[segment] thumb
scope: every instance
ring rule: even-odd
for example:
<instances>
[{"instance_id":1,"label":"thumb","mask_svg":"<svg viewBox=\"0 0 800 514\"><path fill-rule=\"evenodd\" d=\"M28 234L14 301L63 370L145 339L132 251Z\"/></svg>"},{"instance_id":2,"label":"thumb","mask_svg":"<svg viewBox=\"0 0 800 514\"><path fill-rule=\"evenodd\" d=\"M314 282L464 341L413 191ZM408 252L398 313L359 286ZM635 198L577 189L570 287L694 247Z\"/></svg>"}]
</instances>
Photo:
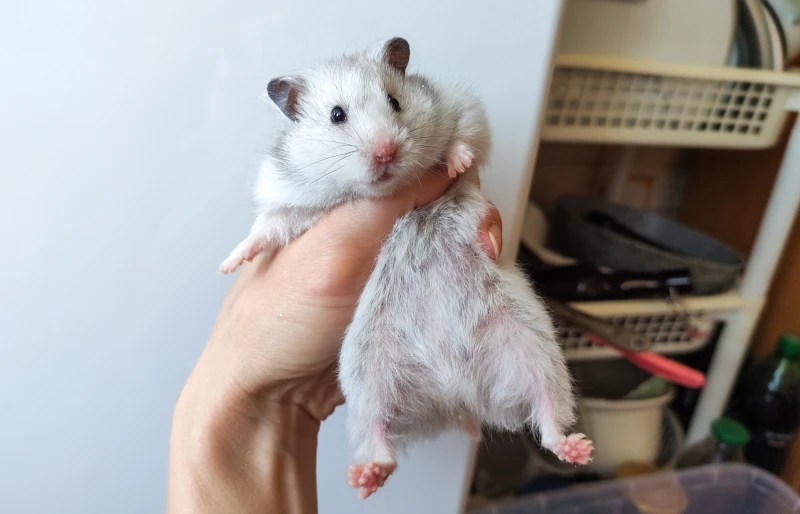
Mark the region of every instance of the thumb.
<instances>
[{"instance_id":1,"label":"thumb","mask_svg":"<svg viewBox=\"0 0 800 514\"><path fill-rule=\"evenodd\" d=\"M341 206L327 215L307 232L311 238L317 239L316 243L322 245L333 244L345 246L354 246L372 250L372 257L376 256L385 238L389 234L397 219L414 208L425 205L440 197L454 181L443 172L435 169L428 171L417 180L413 180L408 186L387 197L360 200Z\"/></svg>"}]
</instances>

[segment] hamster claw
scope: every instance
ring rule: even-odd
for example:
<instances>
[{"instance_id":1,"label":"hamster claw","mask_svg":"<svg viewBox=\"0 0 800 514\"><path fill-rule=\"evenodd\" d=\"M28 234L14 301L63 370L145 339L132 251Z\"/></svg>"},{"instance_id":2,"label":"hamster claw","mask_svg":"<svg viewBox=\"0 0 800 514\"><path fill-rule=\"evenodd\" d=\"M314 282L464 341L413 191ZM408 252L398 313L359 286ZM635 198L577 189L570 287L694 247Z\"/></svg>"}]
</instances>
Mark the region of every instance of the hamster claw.
<instances>
[{"instance_id":1,"label":"hamster claw","mask_svg":"<svg viewBox=\"0 0 800 514\"><path fill-rule=\"evenodd\" d=\"M456 143L448 154L447 163L448 174L451 178L455 178L457 174L462 173L471 166L474 158L474 154L467 144L461 143Z\"/></svg>"}]
</instances>

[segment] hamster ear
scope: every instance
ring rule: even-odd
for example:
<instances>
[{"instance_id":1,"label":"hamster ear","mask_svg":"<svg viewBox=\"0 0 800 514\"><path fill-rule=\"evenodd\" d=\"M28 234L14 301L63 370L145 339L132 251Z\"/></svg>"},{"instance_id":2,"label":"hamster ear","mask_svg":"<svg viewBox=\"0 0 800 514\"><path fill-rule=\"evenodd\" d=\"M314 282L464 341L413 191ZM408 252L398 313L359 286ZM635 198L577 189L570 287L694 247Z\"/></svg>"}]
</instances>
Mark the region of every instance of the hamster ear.
<instances>
[{"instance_id":1,"label":"hamster ear","mask_svg":"<svg viewBox=\"0 0 800 514\"><path fill-rule=\"evenodd\" d=\"M379 52L379 58L397 70L401 73L405 73L406 68L409 62L410 54L410 50L409 43L403 38L396 37L385 42L382 46Z\"/></svg>"},{"instance_id":2,"label":"hamster ear","mask_svg":"<svg viewBox=\"0 0 800 514\"><path fill-rule=\"evenodd\" d=\"M290 120L297 120L299 113L299 96L303 91L305 83L301 78L292 76L282 76L274 79L270 81L267 87L267 92L269 97Z\"/></svg>"}]
</instances>

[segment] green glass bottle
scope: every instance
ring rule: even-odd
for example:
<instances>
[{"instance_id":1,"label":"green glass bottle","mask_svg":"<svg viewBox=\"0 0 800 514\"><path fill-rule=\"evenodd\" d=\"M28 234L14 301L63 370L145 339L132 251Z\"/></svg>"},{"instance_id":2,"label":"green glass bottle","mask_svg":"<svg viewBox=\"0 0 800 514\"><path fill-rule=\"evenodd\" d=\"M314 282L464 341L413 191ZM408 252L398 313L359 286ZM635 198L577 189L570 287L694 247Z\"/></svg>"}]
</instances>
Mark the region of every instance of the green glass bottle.
<instances>
[{"instance_id":1,"label":"green glass bottle","mask_svg":"<svg viewBox=\"0 0 800 514\"><path fill-rule=\"evenodd\" d=\"M746 460L750 463L777 474L781 473L792 444L792 440L800 422L800 337L786 333L779 339L778 346L774 353L762 360L755 363L742 377L740 405L740 415L742 423L750 430L751 440L745 451Z\"/></svg>"},{"instance_id":2,"label":"green glass bottle","mask_svg":"<svg viewBox=\"0 0 800 514\"><path fill-rule=\"evenodd\" d=\"M715 419L711 426L711 434L699 442L685 449L677 463L677 468L685 468L715 463L732 462L745 462L744 449L750 439L750 435L746 427L735 420L725 417Z\"/></svg>"}]
</instances>

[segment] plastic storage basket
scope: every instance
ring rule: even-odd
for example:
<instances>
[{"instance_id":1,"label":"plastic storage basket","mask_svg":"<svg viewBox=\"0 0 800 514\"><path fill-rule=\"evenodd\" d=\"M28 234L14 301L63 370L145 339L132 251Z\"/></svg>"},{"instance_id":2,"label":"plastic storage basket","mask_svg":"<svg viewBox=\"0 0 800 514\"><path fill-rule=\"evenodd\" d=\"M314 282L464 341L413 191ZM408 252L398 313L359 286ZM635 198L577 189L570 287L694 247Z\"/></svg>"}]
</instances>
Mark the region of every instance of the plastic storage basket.
<instances>
[{"instance_id":1,"label":"plastic storage basket","mask_svg":"<svg viewBox=\"0 0 800 514\"><path fill-rule=\"evenodd\" d=\"M772 146L776 141L786 118L786 110L794 110L792 94L800 88L800 74L738 68L708 67L670 63L639 61L597 56L559 55L556 59L545 113L542 139L551 141L604 142L620 144L658 144L687 147L719 147L760 148Z\"/></svg>"},{"instance_id":2,"label":"plastic storage basket","mask_svg":"<svg viewBox=\"0 0 800 514\"><path fill-rule=\"evenodd\" d=\"M723 464L709 466L678 472L661 473L642 477L612 481L589 486L577 486L559 492L536 495L526 498L503 502L473 510L470 514L638 514L647 513L672 514L800 514L800 497L777 477L753 467L739 464Z\"/></svg>"},{"instance_id":3,"label":"plastic storage basket","mask_svg":"<svg viewBox=\"0 0 800 514\"><path fill-rule=\"evenodd\" d=\"M716 321L730 313L745 306L745 300L737 294L731 293L722 295L703 297L686 297L679 304L654 300L607 301L603 302L582 302L570 304L576 309L647 336L654 342L651 351L662 354L680 354L695 351L702 347L708 342ZM598 345L585 336L581 329L557 317L556 322L560 341L567 360L589 360L609 358L618 358L619 354L613 349Z\"/></svg>"}]
</instances>

